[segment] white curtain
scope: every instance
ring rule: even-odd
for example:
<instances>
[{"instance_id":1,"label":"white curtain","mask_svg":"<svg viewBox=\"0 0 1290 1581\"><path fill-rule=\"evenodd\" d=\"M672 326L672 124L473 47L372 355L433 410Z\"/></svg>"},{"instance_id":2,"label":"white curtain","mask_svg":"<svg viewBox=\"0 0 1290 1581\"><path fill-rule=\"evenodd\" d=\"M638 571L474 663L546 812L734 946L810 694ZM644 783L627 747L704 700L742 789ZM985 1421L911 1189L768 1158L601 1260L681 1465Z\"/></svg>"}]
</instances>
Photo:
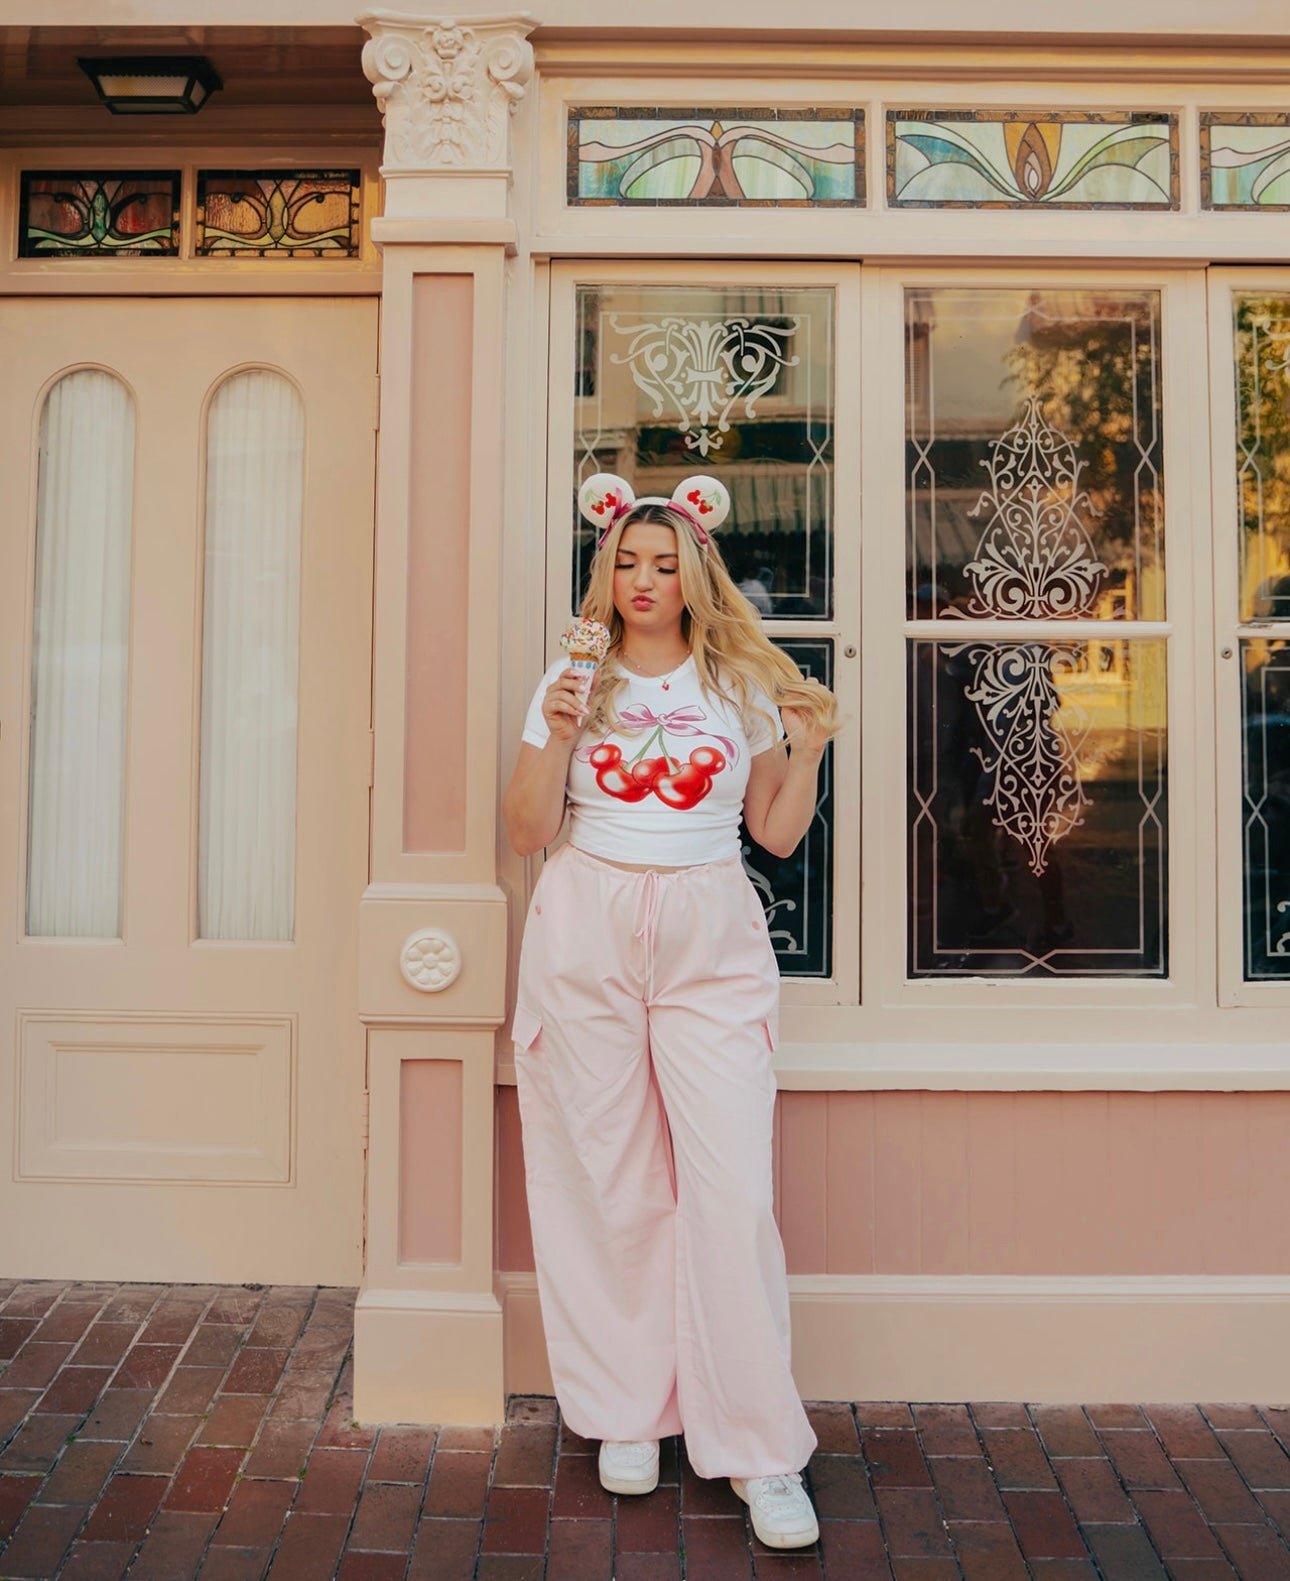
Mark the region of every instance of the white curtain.
<instances>
[{"instance_id":1,"label":"white curtain","mask_svg":"<svg viewBox=\"0 0 1290 1581\"><path fill-rule=\"evenodd\" d=\"M105 371L86 369L67 374L49 392L42 412L39 436L28 834L27 933L32 936L121 937L131 542L135 425L134 401L123 382Z\"/></svg>"},{"instance_id":2,"label":"white curtain","mask_svg":"<svg viewBox=\"0 0 1290 1581\"><path fill-rule=\"evenodd\" d=\"M251 370L231 376L218 390L210 406L207 432L203 652L199 832L198 934L205 939L290 940L294 934L298 652L304 437L304 414L297 391L285 377L267 370Z\"/></svg>"}]
</instances>

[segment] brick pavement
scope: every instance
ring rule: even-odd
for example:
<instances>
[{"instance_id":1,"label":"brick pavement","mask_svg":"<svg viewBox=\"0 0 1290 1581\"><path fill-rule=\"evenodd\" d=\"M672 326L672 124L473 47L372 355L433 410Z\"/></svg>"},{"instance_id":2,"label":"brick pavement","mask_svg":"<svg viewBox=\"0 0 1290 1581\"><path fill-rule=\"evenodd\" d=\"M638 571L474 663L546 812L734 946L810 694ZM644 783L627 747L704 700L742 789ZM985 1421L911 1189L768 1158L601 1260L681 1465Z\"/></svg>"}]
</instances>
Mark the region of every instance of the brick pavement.
<instances>
[{"instance_id":1,"label":"brick pavement","mask_svg":"<svg viewBox=\"0 0 1290 1581\"><path fill-rule=\"evenodd\" d=\"M593 1446L560 1427L550 1399L514 1398L502 1429L357 1426L351 1396L352 1290L0 1282L0 1577L30 1581L384 1581L936 1581L1219 1581L1290 1581L1290 1406L857 1402L811 1407L821 1444L808 1471L823 1529L818 1549L776 1555L752 1540L743 1509L725 1484L696 1479L676 1441L664 1445L662 1485L647 1499L613 1499L598 1487Z\"/></svg>"}]
</instances>

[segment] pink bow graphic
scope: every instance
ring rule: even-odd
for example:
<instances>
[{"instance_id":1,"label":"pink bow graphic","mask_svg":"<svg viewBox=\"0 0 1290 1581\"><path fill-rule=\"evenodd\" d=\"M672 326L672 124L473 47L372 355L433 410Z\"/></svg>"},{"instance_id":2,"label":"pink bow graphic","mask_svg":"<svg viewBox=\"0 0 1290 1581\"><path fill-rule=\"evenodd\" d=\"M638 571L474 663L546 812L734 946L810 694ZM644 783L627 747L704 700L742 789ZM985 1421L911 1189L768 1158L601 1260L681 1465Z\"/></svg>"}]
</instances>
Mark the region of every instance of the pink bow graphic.
<instances>
[{"instance_id":1,"label":"pink bow graphic","mask_svg":"<svg viewBox=\"0 0 1290 1581\"><path fill-rule=\"evenodd\" d=\"M633 729L660 729L666 734L681 736L709 735L721 743L731 764L737 761L738 751L733 741L705 728L707 716L697 705L689 705L657 716L647 705L639 704L622 711L619 717L623 724Z\"/></svg>"}]
</instances>

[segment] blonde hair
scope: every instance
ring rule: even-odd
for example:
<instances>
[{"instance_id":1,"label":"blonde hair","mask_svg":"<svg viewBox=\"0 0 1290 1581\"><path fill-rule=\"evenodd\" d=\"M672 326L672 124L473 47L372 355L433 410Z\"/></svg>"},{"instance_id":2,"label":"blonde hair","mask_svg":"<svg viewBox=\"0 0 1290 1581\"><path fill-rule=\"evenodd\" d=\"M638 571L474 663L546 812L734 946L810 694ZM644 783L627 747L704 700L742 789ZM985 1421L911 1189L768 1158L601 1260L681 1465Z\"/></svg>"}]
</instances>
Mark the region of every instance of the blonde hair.
<instances>
[{"instance_id":1,"label":"blonde hair","mask_svg":"<svg viewBox=\"0 0 1290 1581\"><path fill-rule=\"evenodd\" d=\"M623 532L636 522L658 523L674 530L683 600L682 633L694 659L702 690L732 704L747 723L750 712L767 717L751 700L753 686L759 687L777 707L800 709L831 737L840 727L835 698L827 688L806 681L791 659L767 639L757 610L736 587L713 539L701 548L688 517L669 506L651 504L625 513L610 531L592 561L581 617L600 621L610 630L611 640L583 726L587 731L623 730L614 703L629 676L618 660L625 628L613 600L613 574Z\"/></svg>"}]
</instances>

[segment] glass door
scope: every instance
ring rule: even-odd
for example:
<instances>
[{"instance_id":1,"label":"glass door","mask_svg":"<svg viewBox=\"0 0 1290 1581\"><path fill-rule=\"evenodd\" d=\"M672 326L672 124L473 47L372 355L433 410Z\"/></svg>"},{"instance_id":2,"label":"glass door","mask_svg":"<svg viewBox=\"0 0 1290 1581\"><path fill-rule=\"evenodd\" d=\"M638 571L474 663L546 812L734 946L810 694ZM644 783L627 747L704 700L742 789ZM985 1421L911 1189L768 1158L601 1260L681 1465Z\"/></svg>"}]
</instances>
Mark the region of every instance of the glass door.
<instances>
[{"instance_id":1,"label":"glass door","mask_svg":"<svg viewBox=\"0 0 1290 1581\"><path fill-rule=\"evenodd\" d=\"M761 896L783 975L803 1002L854 1002L857 991L858 683L858 269L846 265L564 265L553 274L550 404L552 469L549 508L548 648L581 596L596 536L576 515L576 491L584 478L605 470L625 477L637 494L668 495L688 474L711 473L726 482L733 509L717 540L733 578L761 615L770 636L800 667L836 690L852 726L826 756L816 818L795 855L779 860L744 838L745 868Z\"/></svg>"}]
</instances>

